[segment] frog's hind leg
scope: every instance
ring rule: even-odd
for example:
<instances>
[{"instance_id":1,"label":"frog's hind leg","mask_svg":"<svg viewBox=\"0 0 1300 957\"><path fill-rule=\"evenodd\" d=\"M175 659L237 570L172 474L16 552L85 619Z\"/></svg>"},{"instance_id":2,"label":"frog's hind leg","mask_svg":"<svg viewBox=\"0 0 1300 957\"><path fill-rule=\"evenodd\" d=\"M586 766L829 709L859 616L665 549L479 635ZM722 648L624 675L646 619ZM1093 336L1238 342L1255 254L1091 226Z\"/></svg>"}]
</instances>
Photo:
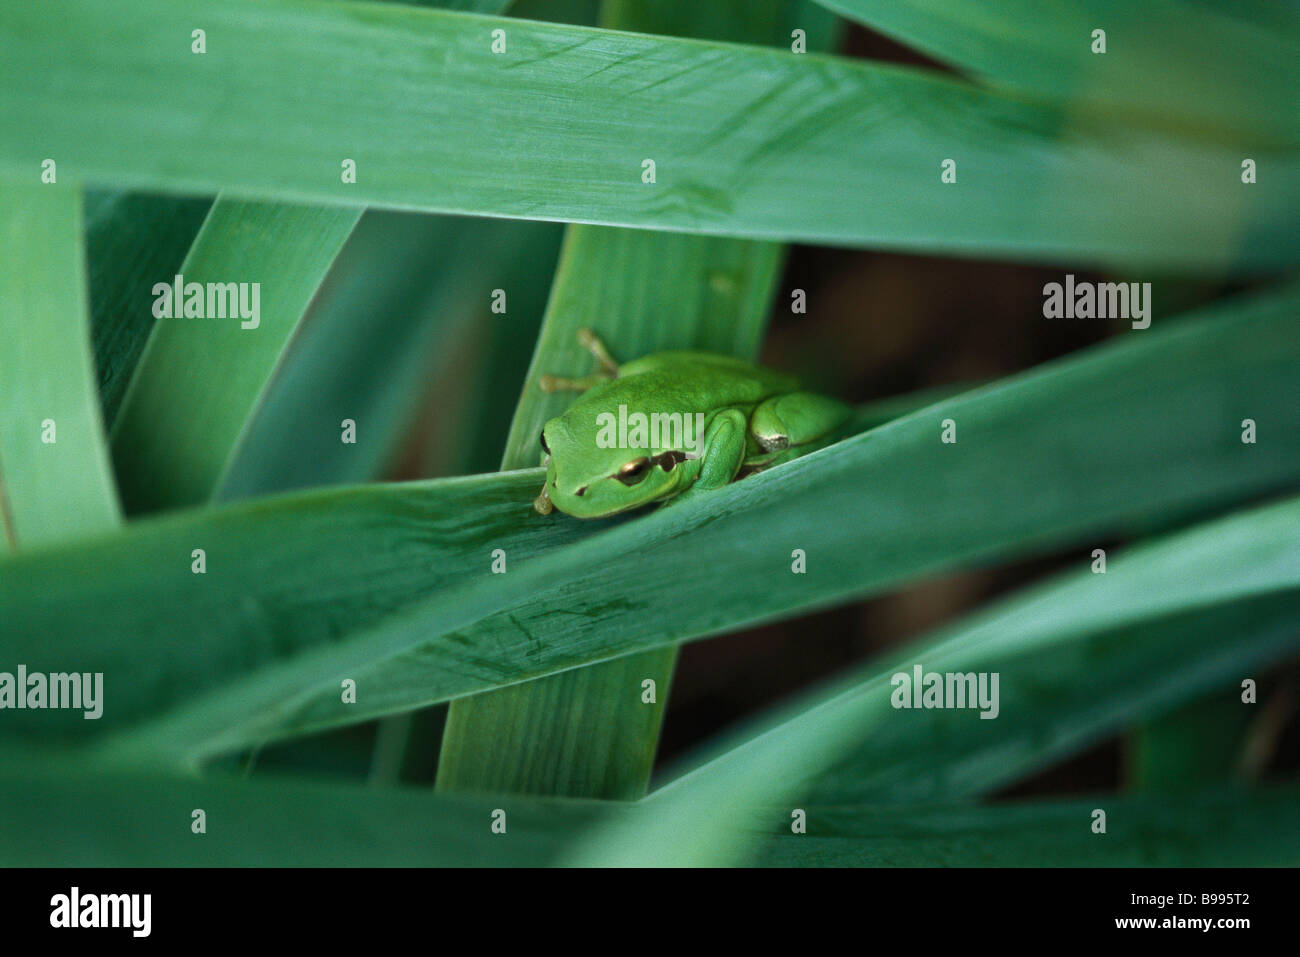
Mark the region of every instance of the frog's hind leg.
<instances>
[{"instance_id":1,"label":"frog's hind leg","mask_svg":"<svg viewBox=\"0 0 1300 957\"><path fill-rule=\"evenodd\" d=\"M773 397L759 404L750 418L750 431L763 453L779 453L815 445L819 447L834 439L838 429L847 422L851 413L850 407L834 399L812 393L798 392Z\"/></svg>"},{"instance_id":2,"label":"frog's hind leg","mask_svg":"<svg viewBox=\"0 0 1300 957\"><path fill-rule=\"evenodd\" d=\"M601 368L596 372L582 378L568 378L542 374L538 381L539 387L544 392L567 391L575 391L582 392L611 379L619 377L619 365L610 355L603 342L590 328L579 328L577 335L579 343L595 357Z\"/></svg>"},{"instance_id":3,"label":"frog's hind leg","mask_svg":"<svg viewBox=\"0 0 1300 957\"><path fill-rule=\"evenodd\" d=\"M853 411L850 407L836 400L816 394L799 392L773 397L759 404L750 418L751 450L738 477L743 478L822 448L840 439Z\"/></svg>"}]
</instances>

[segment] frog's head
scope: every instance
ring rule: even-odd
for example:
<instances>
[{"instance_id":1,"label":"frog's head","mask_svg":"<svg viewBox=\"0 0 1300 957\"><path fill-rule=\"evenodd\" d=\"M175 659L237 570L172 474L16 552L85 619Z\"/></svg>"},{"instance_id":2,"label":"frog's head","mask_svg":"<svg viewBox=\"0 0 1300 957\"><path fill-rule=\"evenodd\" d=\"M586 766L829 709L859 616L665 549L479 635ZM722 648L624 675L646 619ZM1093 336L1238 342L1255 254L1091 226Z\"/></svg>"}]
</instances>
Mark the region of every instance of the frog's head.
<instances>
[{"instance_id":1,"label":"frog's head","mask_svg":"<svg viewBox=\"0 0 1300 957\"><path fill-rule=\"evenodd\" d=\"M548 421L540 437L547 472L544 487L533 505L542 514L549 513L552 506L576 518L598 518L639 507L671 496L685 489L691 482L690 469L682 467L682 463L695 455L675 450L603 448L595 440L595 432L575 428L571 418L562 416Z\"/></svg>"}]
</instances>

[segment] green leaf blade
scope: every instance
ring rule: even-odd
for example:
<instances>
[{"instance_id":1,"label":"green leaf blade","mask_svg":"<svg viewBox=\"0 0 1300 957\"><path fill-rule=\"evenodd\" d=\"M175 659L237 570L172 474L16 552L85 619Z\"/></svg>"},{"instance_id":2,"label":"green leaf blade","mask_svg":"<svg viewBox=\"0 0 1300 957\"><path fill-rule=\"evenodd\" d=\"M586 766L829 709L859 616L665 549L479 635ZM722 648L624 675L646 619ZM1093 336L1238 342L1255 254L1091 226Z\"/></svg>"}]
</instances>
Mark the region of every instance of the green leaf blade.
<instances>
[{"instance_id":1,"label":"green leaf blade","mask_svg":"<svg viewBox=\"0 0 1300 957\"><path fill-rule=\"evenodd\" d=\"M648 807L503 794L437 795L411 789L382 789L281 779L235 781L216 774L203 779L135 773L78 774L47 760L6 761L0 768L0 784L12 797L0 822L0 865L11 867L365 867L537 867L569 863L591 829L620 820L631 825L647 817ZM718 830L733 832L755 821L757 860L771 866L1286 866L1300 861L1299 793L1293 784L1248 792L1216 790L1170 798L1101 796L992 806L927 806L915 808L809 807L809 834L790 835L788 809L733 807L717 821ZM1088 828L1090 809L1102 803L1110 812L1110 839L1100 840ZM206 811L207 835L192 834L194 808ZM490 829L497 811L505 812L506 835ZM224 840L213 840L217 827L228 833ZM618 863L636 863L630 854Z\"/></svg>"},{"instance_id":2,"label":"green leaf blade","mask_svg":"<svg viewBox=\"0 0 1300 957\"><path fill-rule=\"evenodd\" d=\"M121 402L155 321L149 306L153 284L176 275L211 206L210 200L137 193L94 194L95 213L87 216L86 230L94 348L104 420L111 425L115 421Z\"/></svg>"},{"instance_id":3,"label":"green leaf blade","mask_svg":"<svg viewBox=\"0 0 1300 957\"><path fill-rule=\"evenodd\" d=\"M0 545L28 547L65 541L116 527L121 516L104 443L90 343L81 214L81 188L71 184L37 184L35 171L28 183L0 179L0 243L9 255L0 275L0 367L5 385L0 392L0 525L5 526Z\"/></svg>"},{"instance_id":4,"label":"green leaf blade","mask_svg":"<svg viewBox=\"0 0 1300 957\"><path fill-rule=\"evenodd\" d=\"M1300 140L1290 92L1297 84L1297 53L1300 49L1300 18L1282 4L1199 3L1194 0L1153 0L1137 5L1117 0L1074 0L1046 3L1034 0L819 0L823 5L995 84L1082 108L1141 115L1143 120L1214 131L1245 144L1271 141L1294 147ZM1094 50L1097 29L1105 32L1105 51Z\"/></svg>"},{"instance_id":5,"label":"green leaf blade","mask_svg":"<svg viewBox=\"0 0 1300 957\"><path fill-rule=\"evenodd\" d=\"M10 6L0 18L0 106L11 119L0 130L0 168L31 168L35 141L92 183L206 193L221 191L285 202L353 204L641 227L725 236L1097 263L1121 259L1150 268L1271 270L1295 264L1300 229L1290 211L1300 206L1300 160L1291 149L1220 142L1073 114L917 72L809 54L375 4L234 0L177 8L164 0L140 0L124 12L84 0L51 0L38 6ZM209 53L190 54L188 38L196 18L208 23ZM1238 178L1243 154L1270 172L1248 188ZM943 159L959 160L958 184L940 183ZM508 53L491 53L490 32L507 30ZM357 183L340 181L344 159L357 162ZM646 158L658 164L655 184L641 181Z\"/></svg>"},{"instance_id":6,"label":"green leaf blade","mask_svg":"<svg viewBox=\"0 0 1300 957\"><path fill-rule=\"evenodd\" d=\"M179 295L169 294L173 315L156 323L127 391L112 434L114 460L127 509L134 511L204 503L219 486L232 456L284 350L331 263L359 218L360 208L321 208L245 202L218 198L182 267L183 287ZM191 284L197 284L203 315L188 314ZM237 315L207 315L215 305L221 313L235 312L229 290L236 288ZM174 285L175 277L160 277L162 286ZM222 288L220 299L212 295L214 285Z\"/></svg>"}]
</instances>

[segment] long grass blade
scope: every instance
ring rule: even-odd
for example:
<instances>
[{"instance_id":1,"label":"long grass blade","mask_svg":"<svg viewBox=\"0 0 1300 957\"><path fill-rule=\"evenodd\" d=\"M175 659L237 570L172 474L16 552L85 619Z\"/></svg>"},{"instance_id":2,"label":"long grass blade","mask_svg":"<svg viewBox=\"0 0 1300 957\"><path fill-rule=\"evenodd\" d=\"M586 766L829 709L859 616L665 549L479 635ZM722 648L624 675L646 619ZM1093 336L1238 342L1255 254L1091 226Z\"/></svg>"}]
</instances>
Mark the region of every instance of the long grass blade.
<instances>
[{"instance_id":1,"label":"long grass blade","mask_svg":"<svg viewBox=\"0 0 1300 957\"><path fill-rule=\"evenodd\" d=\"M615 820L635 822L645 810L602 802L506 795L435 795L411 789L379 789L275 779L238 782L212 775L202 779L133 774L97 775L71 771L47 761L6 762L0 769L0 785L9 797L0 826L0 864L8 867L347 866L544 866L568 862L592 827ZM1214 791L1168 799L1105 796L989 807L809 808L809 833L790 835L785 808L752 815L762 829L755 850L762 863L785 866L1083 865L1100 866L1277 866L1300 862L1300 790L1291 785L1250 792ZM1086 826L1097 805L1109 811L1109 837L1099 840ZM719 815L719 830L738 829L743 821ZM195 809L204 811L205 834L194 835ZM492 832L495 811L506 826L505 834Z\"/></svg>"},{"instance_id":2,"label":"long grass blade","mask_svg":"<svg viewBox=\"0 0 1300 957\"><path fill-rule=\"evenodd\" d=\"M112 529L121 517L105 449L91 352L82 232L81 189L72 183L38 183L40 165L34 165L27 182L0 178L0 247L6 251L4 268L0 270L0 529L0 550L62 542Z\"/></svg>"},{"instance_id":3,"label":"long grass blade","mask_svg":"<svg viewBox=\"0 0 1300 957\"><path fill-rule=\"evenodd\" d=\"M151 307L153 284L177 273L211 206L210 200L127 192L87 194L86 238L94 352L104 419L111 427L155 321Z\"/></svg>"},{"instance_id":4,"label":"long grass blade","mask_svg":"<svg viewBox=\"0 0 1300 957\"><path fill-rule=\"evenodd\" d=\"M881 31L991 83L1067 103L1074 109L1090 108L1141 115L1144 122L1168 122L1205 130L1218 130L1242 141L1272 141L1294 147L1300 142L1292 92L1300 80L1300 14L1290 5L1186 0L1148 0L1140 5L1117 0L818 0L828 8Z\"/></svg>"},{"instance_id":5,"label":"long grass blade","mask_svg":"<svg viewBox=\"0 0 1300 957\"><path fill-rule=\"evenodd\" d=\"M220 484L236 448L278 362L329 267L361 215L359 208L294 206L217 199L182 267L181 277L159 276L153 303L140 303L140 308L166 309L170 314L155 324L111 432L114 463L128 512L206 503Z\"/></svg>"},{"instance_id":6,"label":"long grass blade","mask_svg":"<svg viewBox=\"0 0 1300 957\"><path fill-rule=\"evenodd\" d=\"M286 0L140 0L125 7L86 0L49 0L40 4L9 4L0 16L0 169L29 169L48 153L93 185L236 195L285 202L352 204L620 225L743 237L1083 262L1123 261L1132 268L1271 269L1295 264L1300 242L1300 160L1291 149L1128 124L1037 104L926 73L821 55L366 3L303 3ZM200 21L207 26L207 54L192 54L190 35ZM1262 171L1253 185L1240 181L1243 156ZM506 53L491 52L494 29L506 31ZM956 162L956 183L941 182L945 159ZM356 182L346 182L347 161L356 162ZM1258 87L1277 81L1265 68Z\"/></svg>"}]
</instances>

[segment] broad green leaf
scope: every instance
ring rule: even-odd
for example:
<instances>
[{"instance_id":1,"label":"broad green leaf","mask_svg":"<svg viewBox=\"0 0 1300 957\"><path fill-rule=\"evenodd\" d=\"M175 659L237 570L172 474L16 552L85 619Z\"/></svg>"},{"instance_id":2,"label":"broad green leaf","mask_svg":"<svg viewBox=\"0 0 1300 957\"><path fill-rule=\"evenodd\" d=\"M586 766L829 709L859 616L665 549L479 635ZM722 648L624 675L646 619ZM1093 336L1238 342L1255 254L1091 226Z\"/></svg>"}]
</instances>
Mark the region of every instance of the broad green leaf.
<instances>
[{"instance_id":1,"label":"broad green leaf","mask_svg":"<svg viewBox=\"0 0 1300 957\"><path fill-rule=\"evenodd\" d=\"M127 510L144 511L205 503L218 487L257 403L312 297L361 213L359 208L298 206L246 202L218 197L181 268L180 277L159 277L170 293L171 316L157 321L130 383L112 430L113 460ZM161 289L155 288L155 311L162 305ZM199 306L201 316L190 314L191 301Z\"/></svg>"},{"instance_id":2,"label":"broad green leaf","mask_svg":"<svg viewBox=\"0 0 1300 957\"><path fill-rule=\"evenodd\" d=\"M5 812L0 818L0 865L11 867L229 867L274 866L323 867L539 866L554 863L569 842L582 833L603 810L593 802L563 802L495 796L434 796L426 791L318 783L279 777L241 781L214 775L201 778L114 774L97 776L67 767L45 766L35 758L24 764L8 764L0 770L0 788L6 793ZM492 814L497 807L506 811L507 836L491 832ZM191 830L195 808L204 810L206 834L198 837Z\"/></svg>"},{"instance_id":3,"label":"broad green leaf","mask_svg":"<svg viewBox=\"0 0 1300 957\"><path fill-rule=\"evenodd\" d=\"M1235 680L1300 649L1295 611L1300 605L1300 497L1222 519L1112 557L1103 575L1081 560L1081 570L1018 594L901 650L731 735L733 746L654 793L655 815L635 834L614 832L595 846L595 856L633 854L696 863L729 863L745 853L745 843L714 829L719 804L863 804L952 800L988 791L1137 720L1158 716L1175 704ZM912 697L896 676L913 677L918 667L924 672L999 676L996 692L963 708L902 708ZM1250 710L1237 699L1238 714Z\"/></svg>"},{"instance_id":4,"label":"broad green leaf","mask_svg":"<svg viewBox=\"0 0 1300 957\"><path fill-rule=\"evenodd\" d=\"M649 781L676 660L676 646L631 655L453 702L449 708L438 765L437 790L441 792L498 790L516 793L598 797L631 801L644 795ZM654 704L642 702L643 680L655 680L657 688Z\"/></svg>"},{"instance_id":5,"label":"broad green leaf","mask_svg":"<svg viewBox=\"0 0 1300 957\"><path fill-rule=\"evenodd\" d=\"M913 249L1083 263L1123 260L1131 267L1270 269L1295 263L1300 236L1300 156L1253 140L1226 142L1037 104L918 71L789 51L366 3L304 3L287 0L140 0L124 7L83 0L6 5L0 18L0 170L32 169L44 155L58 155L63 168L95 185L236 195L285 202L353 204L634 226L729 236ZM190 53L190 32L200 20L207 32L207 54ZM1253 158L1262 172L1253 186L1239 180L1242 156ZM507 31L507 53L491 53L493 29ZM957 183L940 182L943 160L957 162ZM344 160L357 163L356 183L341 182ZM655 183L642 182L645 159L655 162ZM1265 68L1258 86L1277 81Z\"/></svg>"},{"instance_id":6,"label":"broad green leaf","mask_svg":"<svg viewBox=\"0 0 1300 957\"><path fill-rule=\"evenodd\" d=\"M94 353L104 420L112 425L131 377L154 324L152 287L159 281L170 281L179 269L212 204L209 200L126 192L87 194L86 239Z\"/></svg>"},{"instance_id":7,"label":"broad green leaf","mask_svg":"<svg viewBox=\"0 0 1300 957\"><path fill-rule=\"evenodd\" d=\"M7 720L16 732L88 734L184 705L135 738L144 754L192 756L412 708L881 591L944 570L1094 542L1135 522L1223 507L1300 480L1300 449L1284 438L1300 427L1300 409L1289 398L1300 348L1292 327L1300 290L1294 287L1224 304L1166 330L1140 333L938 404L699 499L620 521L587 523L530 512L541 472L313 493L148 521L101 540L0 561L0 602L11 626L0 637L0 660L25 661L32 670L57 670L74 647L82 670L104 671L116 703L92 729L60 712L14 711ZM359 685L357 704L339 705L338 682L351 676ZM507 575L490 574L491 550L500 547L512 558ZM1240 441L1240 420L1257 418L1260 440L1251 446ZM191 548L207 547L207 575L191 574ZM794 548L806 550L808 574L789 573ZM958 423L958 443L941 443L942 422Z\"/></svg>"},{"instance_id":8,"label":"broad green leaf","mask_svg":"<svg viewBox=\"0 0 1300 957\"><path fill-rule=\"evenodd\" d=\"M0 767L0 786L9 797L0 825L0 865L11 867L364 866L544 866L564 863L592 826L613 820L636 822L645 809L592 801L500 795L432 795L425 791L309 783L286 778L240 782L213 775L199 779L128 774L92 775L42 761ZM786 808L751 814L762 830L755 842L761 864L784 866L1085 865L1126 866L1281 866L1300 862L1300 792L1293 785L1249 792L1215 791L1172 798L1099 797L985 807L855 808L809 806L809 833L792 836ZM1092 808L1100 805L1108 810L1108 838L1100 841L1088 828ZM205 810L206 836L192 834L194 808ZM717 827L724 831L741 827L741 816L719 816ZM506 835L492 833L493 813L505 812Z\"/></svg>"},{"instance_id":9,"label":"broad green leaf","mask_svg":"<svg viewBox=\"0 0 1300 957\"><path fill-rule=\"evenodd\" d=\"M993 83L1066 103L1073 109L1096 108L1143 114L1144 122L1219 131L1242 143L1274 141L1294 148L1300 142L1300 125L1296 122L1293 92L1300 79L1300 14L1288 4L1207 3L1196 0L1147 0L1139 4L1118 0L818 0L827 7ZM1277 16L1259 16L1265 6Z\"/></svg>"},{"instance_id":10,"label":"broad green leaf","mask_svg":"<svg viewBox=\"0 0 1300 957\"><path fill-rule=\"evenodd\" d=\"M528 522L538 474L528 473L322 490L216 508L191 509L134 522L116 535L78 541L62 549L31 550L0 567L0 606L6 610L6 627L0 634L0 656L28 664L30 671L62 669L74 650L83 670L104 672L112 700L100 721L71 720L68 712L13 711L8 727L22 731L25 717L40 717L28 730L82 733L142 718L164 701L179 702L242 673L313 646L327 645L451 585L489 574L492 547L503 548L518 563L595 531L578 523ZM36 623L69 599L76 608L43 639ZM196 573L197 550L202 549L203 573ZM59 593L33 591L41 581Z\"/></svg>"},{"instance_id":11,"label":"broad green leaf","mask_svg":"<svg viewBox=\"0 0 1300 957\"><path fill-rule=\"evenodd\" d=\"M104 444L90 343L81 214L81 187L68 182L40 183L41 166L34 163L25 181L0 178L0 247L6 251L0 274L0 527L0 551L60 542L114 528L121 517Z\"/></svg>"}]
</instances>

